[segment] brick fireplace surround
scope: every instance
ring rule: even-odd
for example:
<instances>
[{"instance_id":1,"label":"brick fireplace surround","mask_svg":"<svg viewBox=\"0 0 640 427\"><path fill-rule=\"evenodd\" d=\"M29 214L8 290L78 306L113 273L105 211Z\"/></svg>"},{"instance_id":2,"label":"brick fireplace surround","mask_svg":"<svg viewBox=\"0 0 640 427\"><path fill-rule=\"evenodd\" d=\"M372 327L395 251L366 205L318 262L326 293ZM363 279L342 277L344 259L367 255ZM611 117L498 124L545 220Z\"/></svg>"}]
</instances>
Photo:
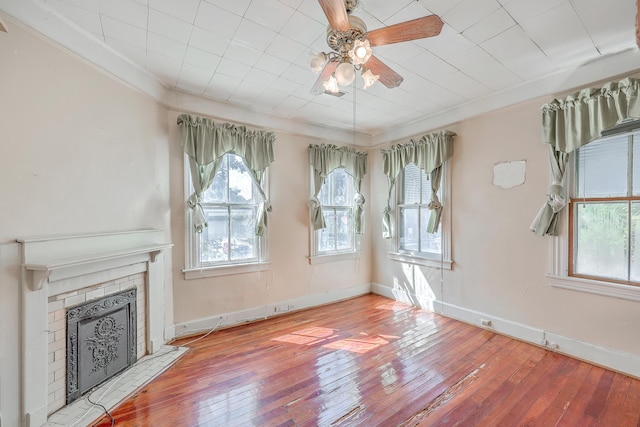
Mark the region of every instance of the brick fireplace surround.
<instances>
[{"instance_id":1,"label":"brick fireplace surround","mask_svg":"<svg viewBox=\"0 0 640 427\"><path fill-rule=\"evenodd\" d=\"M125 232L85 235L17 239L22 245L22 342L21 397L24 424L28 427L44 425L50 412L60 407L62 401L57 398L65 391L55 392L59 390L60 378L56 379L56 366L64 361L56 361L56 341L60 339L60 330L57 337L53 326L64 311L50 310L67 299L71 302L88 301L115 290L132 286L142 290L137 303L145 317L138 320L144 326L138 337L144 337L138 349L138 355L156 353L167 341L164 336L165 266L162 252L173 245L164 242L164 233L156 229Z\"/></svg>"}]
</instances>

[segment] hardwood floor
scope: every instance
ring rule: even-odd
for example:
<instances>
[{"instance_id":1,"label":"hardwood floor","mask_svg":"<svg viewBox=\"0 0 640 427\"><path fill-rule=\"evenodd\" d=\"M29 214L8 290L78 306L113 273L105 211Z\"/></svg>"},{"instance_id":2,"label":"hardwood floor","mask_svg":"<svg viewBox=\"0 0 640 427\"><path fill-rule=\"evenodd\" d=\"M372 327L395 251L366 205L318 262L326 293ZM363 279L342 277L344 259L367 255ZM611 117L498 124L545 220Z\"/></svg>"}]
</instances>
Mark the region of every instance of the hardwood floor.
<instances>
[{"instance_id":1,"label":"hardwood floor","mask_svg":"<svg viewBox=\"0 0 640 427\"><path fill-rule=\"evenodd\" d=\"M514 426L640 426L640 380L607 370L469 325L375 295L368 295L326 306L293 313L247 325L219 331L189 345L191 350L172 367L112 411L116 426ZM111 419L105 416L93 425L111 426Z\"/></svg>"}]
</instances>

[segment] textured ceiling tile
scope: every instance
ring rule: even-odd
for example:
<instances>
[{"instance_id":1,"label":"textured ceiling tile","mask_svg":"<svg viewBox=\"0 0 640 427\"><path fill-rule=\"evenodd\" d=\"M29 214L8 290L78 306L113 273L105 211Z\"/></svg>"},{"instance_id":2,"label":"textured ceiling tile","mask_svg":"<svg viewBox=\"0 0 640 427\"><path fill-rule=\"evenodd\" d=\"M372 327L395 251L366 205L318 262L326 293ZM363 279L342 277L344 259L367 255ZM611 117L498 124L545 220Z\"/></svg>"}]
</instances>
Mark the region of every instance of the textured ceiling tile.
<instances>
[{"instance_id":1,"label":"textured ceiling tile","mask_svg":"<svg viewBox=\"0 0 640 427\"><path fill-rule=\"evenodd\" d=\"M117 20L146 30L147 26L148 12L148 7L138 3L133 2L129 0L100 0L99 4L100 14Z\"/></svg>"},{"instance_id":2,"label":"textured ceiling tile","mask_svg":"<svg viewBox=\"0 0 640 427\"><path fill-rule=\"evenodd\" d=\"M189 41L193 26L181 20L172 17L164 13L151 9L149 10L148 29L151 32L162 35L166 37L185 44Z\"/></svg>"},{"instance_id":3,"label":"textured ceiling tile","mask_svg":"<svg viewBox=\"0 0 640 427\"><path fill-rule=\"evenodd\" d=\"M232 37L240 23L241 17L216 6L203 1L200 4L197 15L195 19L195 25L211 32L227 37Z\"/></svg>"},{"instance_id":4,"label":"textured ceiling tile","mask_svg":"<svg viewBox=\"0 0 640 427\"><path fill-rule=\"evenodd\" d=\"M193 24L197 13L200 2L200 0L182 0L178 1L172 0L149 0L149 6L151 9L156 10L186 22Z\"/></svg>"}]
</instances>

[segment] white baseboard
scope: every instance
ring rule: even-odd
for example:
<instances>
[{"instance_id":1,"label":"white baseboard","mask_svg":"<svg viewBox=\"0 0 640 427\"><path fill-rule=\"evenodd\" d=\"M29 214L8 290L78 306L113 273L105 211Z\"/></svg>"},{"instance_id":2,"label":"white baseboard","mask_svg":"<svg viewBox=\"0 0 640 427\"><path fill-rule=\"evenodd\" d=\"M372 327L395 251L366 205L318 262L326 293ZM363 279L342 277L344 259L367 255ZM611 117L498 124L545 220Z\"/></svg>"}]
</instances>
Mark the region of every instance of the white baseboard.
<instances>
[{"instance_id":1,"label":"white baseboard","mask_svg":"<svg viewBox=\"0 0 640 427\"><path fill-rule=\"evenodd\" d=\"M371 284L366 284L355 286L343 289L270 304L255 307L239 311L224 313L218 315L186 322L177 323L174 328L173 333L174 337L186 336L204 332L214 329L219 329L264 319L294 311L305 309L339 301L371 293Z\"/></svg>"},{"instance_id":2,"label":"white baseboard","mask_svg":"<svg viewBox=\"0 0 640 427\"><path fill-rule=\"evenodd\" d=\"M421 308L428 309L448 317L508 336L601 366L636 377L640 379L640 356L584 342L506 319L501 318L437 300L429 300L428 298L380 284L374 283L371 286L371 292L399 301L414 305Z\"/></svg>"},{"instance_id":3,"label":"white baseboard","mask_svg":"<svg viewBox=\"0 0 640 427\"><path fill-rule=\"evenodd\" d=\"M164 337L165 343L170 341L174 339L176 336L175 325L172 325L164 328Z\"/></svg>"}]
</instances>

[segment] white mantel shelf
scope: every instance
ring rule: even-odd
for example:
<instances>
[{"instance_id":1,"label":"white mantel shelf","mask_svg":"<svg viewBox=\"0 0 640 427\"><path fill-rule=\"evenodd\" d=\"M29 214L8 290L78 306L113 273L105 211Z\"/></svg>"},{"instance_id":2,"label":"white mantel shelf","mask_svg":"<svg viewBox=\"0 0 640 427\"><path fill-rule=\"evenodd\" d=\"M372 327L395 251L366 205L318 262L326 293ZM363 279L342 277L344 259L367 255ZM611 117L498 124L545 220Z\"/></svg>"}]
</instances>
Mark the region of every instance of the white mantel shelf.
<instances>
[{"instance_id":1,"label":"white mantel shelf","mask_svg":"<svg viewBox=\"0 0 640 427\"><path fill-rule=\"evenodd\" d=\"M149 260L154 263L161 252L172 247L172 244L163 242L163 233L159 230L137 230L133 231L95 234L21 238L15 240L23 245L23 276L32 291L40 290L46 282L55 282L74 277L89 274L127 264Z\"/></svg>"},{"instance_id":2,"label":"white mantel shelf","mask_svg":"<svg viewBox=\"0 0 640 427\"><path fill-rule=\"evenodd\" d=\"M70 258L51 258L33 261L21 265L25 270L32 272L32 277L30 281L30 287L33 291L42 289L44 281L49 279L55 271L67 270L72 271L84 266L95 265L96 269L100 269L99 265L106 265L109 261L113 261L133 257L137 255L149 255L151 262L155 262L158 256L163 250L171 248L173 244L154 244L134 247L126 247L119 250L115 250L98 253L93 253Z\"/></svg>"}]
</instances>

